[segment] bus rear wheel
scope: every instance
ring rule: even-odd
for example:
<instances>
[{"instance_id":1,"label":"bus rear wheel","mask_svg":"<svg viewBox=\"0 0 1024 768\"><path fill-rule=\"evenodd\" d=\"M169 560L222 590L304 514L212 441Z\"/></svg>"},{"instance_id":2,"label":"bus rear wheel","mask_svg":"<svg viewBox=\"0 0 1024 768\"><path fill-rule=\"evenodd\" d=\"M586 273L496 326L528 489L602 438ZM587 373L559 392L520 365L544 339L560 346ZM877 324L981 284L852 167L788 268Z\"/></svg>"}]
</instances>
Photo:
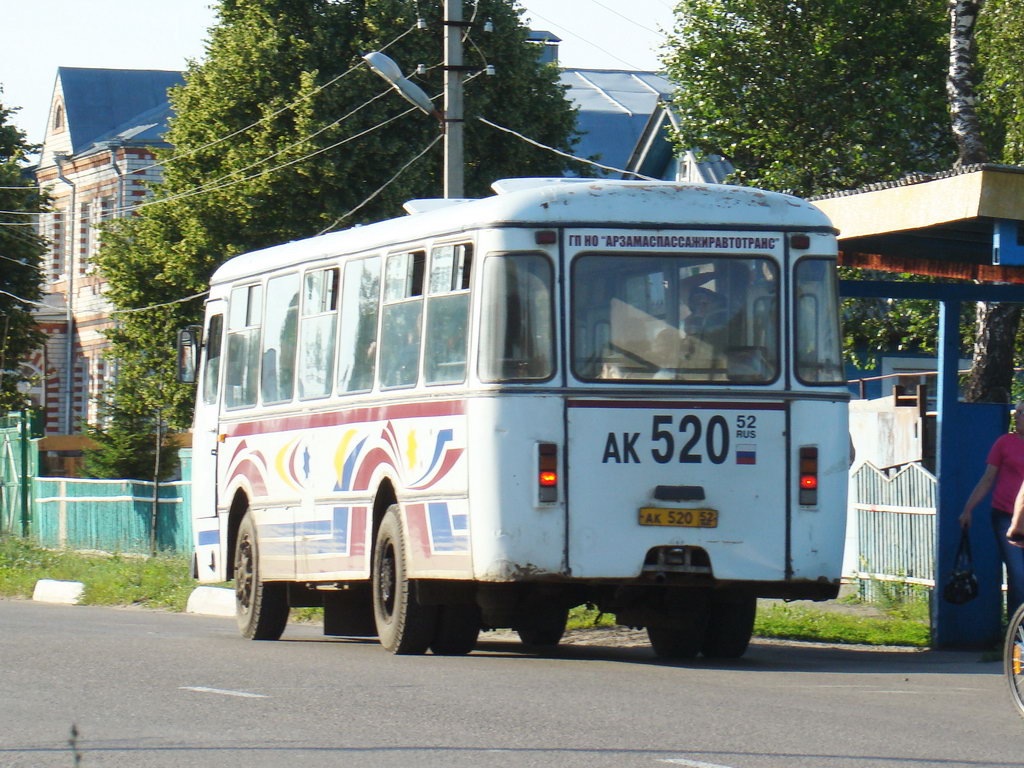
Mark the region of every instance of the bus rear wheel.
<instances>
[{"instance_id":1,"label":"bus rear wheel","mask_svg":"<svg viewBox=\"0 0 1024 768\"><path fill-rule=\"evenodd\" d=\"M281 582L265 582L260 579L259 552L256 529L251 512L246 512L239 527L234 560L236 614L239 630L243 637L254 640L278 640L286 627L289 611L286 584Z\"/></svg>"},{"instance_id":2,"label":"bus rear wheel","mask_svg":"<svg viewBox=\"0 0 1024 768\"><path fill-rule=\"evenodd\" d=\"M533 610L521 616L516 624L516 630L523 644L534 647L553 647L558 645L565 631L568 615L568 609L560 606L544 606Z\"/></svg>"},{"instance_id":3,"label":"bus rear wheel","mask_svg":"<svg viewBox=\"0 0 1024 768\"><path fill-rule=\"evenodd\" d=\"M714 603L709 606L708 624L701 650L704 656L709 658L726 659L740 658L745 653L752 635L756 613L756 597L744 596L727 602Z\"/></svg>"},{"instance_id":4,"label":"bus rear wheel","mask_svg":"<svg viewBox=\"0 0 1024 768\"><path fill-rule=\"evenodd\" d=\"M475 647L478 639L481 623L479 607L471 604L453 604L439 606L435 633L430 645L431 652L438 655L464 655L470 653Z\"/></svg>"},{"instance_id":5,"label":"bus rear wheel","mask_svg":"<svg viewBox=\"0 0 1024 768\"><path fill-rule=\"evenodd\" d=\"M401 523L399 506L395 504L389 507L380 525L374 550L372 582L374 617L380 644L395 655L412 655L425 653L433 640L437 618L437 607L421 605L416 598L412 584L407 575L407 546Z\"/></svg>"},{"instance_id":6,"label":"bus rear wheel","mask_svg":"<svg viewBox=\"0 0 1024 768\"><path fill-rule=\"evenodd\" d=\"M647 633L653 649L658 657L668 659L689 659L695 657L701 650L705 637L709 613L705 610L695 610L679 614L675 614L666 622L647 627Z\"/></svg>"}]
</instances>

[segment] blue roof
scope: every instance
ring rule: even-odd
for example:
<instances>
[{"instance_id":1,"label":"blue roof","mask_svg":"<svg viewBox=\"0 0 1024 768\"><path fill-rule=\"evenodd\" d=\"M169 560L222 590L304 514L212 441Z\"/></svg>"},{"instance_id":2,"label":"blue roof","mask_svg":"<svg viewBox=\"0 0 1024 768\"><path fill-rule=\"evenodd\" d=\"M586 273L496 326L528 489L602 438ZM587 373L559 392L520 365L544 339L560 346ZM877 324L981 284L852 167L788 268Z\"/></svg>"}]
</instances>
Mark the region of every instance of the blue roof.
<instances>
[{"instance_id":1,"label":"blue roof","mask_svg":"<svg viewBox=\"0 0 1024 768\"><path fill-rule=\"evenodd\" d=\"M144 126L153 124L154 110L168 108L168 89L184 83L183 73L176 71L101 69L60 67L57 72L62 86L67 126L71 133L72 152L76 154L102 137L115 138L119 133L132 132L132 122L144 117L135 127L143 128L131 137L137 141L140 134L146 133ZM162 122L166 126L166 114Z\"/></svg>"},{"instance_id":2,"label":"blue roof","mask_svg":"<svg viewBox=\"0 0 1024 768\"><path fill-rule=\"evenodd\" d=\"M578 109L577 127L582 136L574 151L577 156L588 158L595 156L598 162L618 168L626 168L637 142L661 98L670 96L675 88L668 79L654 72L619 70L563 69L560 79L562 84L568 86L567 96Z\"/></svg>"}]
</instances>

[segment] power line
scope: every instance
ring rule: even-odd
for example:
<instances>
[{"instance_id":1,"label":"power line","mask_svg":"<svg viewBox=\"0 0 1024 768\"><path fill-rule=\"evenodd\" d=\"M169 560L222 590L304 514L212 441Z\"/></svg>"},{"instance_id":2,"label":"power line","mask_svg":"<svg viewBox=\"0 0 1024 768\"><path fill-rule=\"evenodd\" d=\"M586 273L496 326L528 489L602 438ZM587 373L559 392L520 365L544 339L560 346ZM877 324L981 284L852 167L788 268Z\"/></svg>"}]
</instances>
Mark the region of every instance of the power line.
<instances>
[{"instance_id":1,"label":"power line","mask_svg":"<svg viewBox=\"0 0 1024 768\"><path fill-rule=\"evenodd\" d=\"M407 169L424 155L443 138L443 134L439 134L422 150L414 157L399 169L399 171L380 187L355 207L339 218L326 228L317 234L322 235L336 227L343 220L351 216L371 201L388 186L392 183Z\"/></svg>"},{"instance_id":2,"label":"power line","mask_svg":"<svg viewBox=\"0 0 1024 768\"><path fill-rule=\"evenodd\" d=\"M23 298L4 290L0 289L0 294L7 296L23 303L41 307L53 310L60 308L48 304Z\"/></svg>"},{"instance_id":3,"label":"power line","mask_svg":"<svg viewBox=\"0 0 1024 768\"><path fill-rule=\"evenodd\" d=\"M161 308L178 304L193 300L209 294L209 289L198 293L178 299L162 303L143 307L120 309L111 310L110 314L124 314L140 312L158 308Z\"/></svg>"},{"instance_id":4,"label":"power line","mask_svg":"<svg viewBox=\"0 0 1024 768\"><path fill-rule=\"evenodd\" d=\"M198 152L241 134L258 125L272 119L289 110L345 77L363 65L362 59L344 72L278 110L246 126L208 143L191 149L140 169L136 169L133 173L137 173L167 164L192 155ZM377 50L382 52L395 44L407 35L414 31L418 27L414 25Z\"/></svg>"},{"instance_id":5,"label":"power line","mask_svg":"<svg viewBox=\"0 0 1024 768\"><path fill-rule=\"evenodd\" d=\"M635 172L603 164L590 160L578 157L530 138L512 129L497 124L481 116L477 116L477 120L493 128L510 134L534 146L550 151L563 157L587 164L606 170L629 175L643 180L658 181L658 179Z\"/></svg>"},{"instance_id":6,"label":"power line","mask_svg":"<svg viewBox=\"0 0 1024 768\"><path fill-rule=\"evenodd\" d=\"M592 0L593 3L622 18L640 28L655 34L662 34L659 30L652 29L644 25L614 9L597 0Z\"/></svg>"},{"instance_id":7,"label":"power line","mask_svg":"<svg viewBox=\"0 0 1024 768\"><path fill-rule=\"evenodd\" d=\"M635 70L641 70L641 68L630 62L629 62L590 40L582 36L575 31L567 28L528 8L526 9L529 13L545 21L558 29L562 30L563 34L570 35L588 44Z\"/></svg>"}]
</instances>

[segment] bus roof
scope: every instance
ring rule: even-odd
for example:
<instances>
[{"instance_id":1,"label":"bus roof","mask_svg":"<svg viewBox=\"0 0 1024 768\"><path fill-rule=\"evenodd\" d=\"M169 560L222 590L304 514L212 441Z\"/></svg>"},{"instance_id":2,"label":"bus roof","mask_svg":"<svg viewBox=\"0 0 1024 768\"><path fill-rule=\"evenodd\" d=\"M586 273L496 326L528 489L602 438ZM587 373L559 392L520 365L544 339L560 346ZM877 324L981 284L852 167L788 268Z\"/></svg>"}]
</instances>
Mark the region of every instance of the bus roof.
<instances>
[{"instance_id":1,"label":"bus roof","mask_svg":"<svg viewBox=\"0 0 1024 768\"><path fill-rule=\"evenodd\" d=\"M663 228L684 227L785 230L790 229L834 231L828 218L811 203L789 195L740 186L695 183L552 178L548 179L504 179L491 185L499 194L478 200L454 201L414 200L407 207L419 213L266 248L230 259L214 272L211 283L228 282L286 266L346 253L355 253L427 237L497 226Z\"/></svg>"}]
</instances>

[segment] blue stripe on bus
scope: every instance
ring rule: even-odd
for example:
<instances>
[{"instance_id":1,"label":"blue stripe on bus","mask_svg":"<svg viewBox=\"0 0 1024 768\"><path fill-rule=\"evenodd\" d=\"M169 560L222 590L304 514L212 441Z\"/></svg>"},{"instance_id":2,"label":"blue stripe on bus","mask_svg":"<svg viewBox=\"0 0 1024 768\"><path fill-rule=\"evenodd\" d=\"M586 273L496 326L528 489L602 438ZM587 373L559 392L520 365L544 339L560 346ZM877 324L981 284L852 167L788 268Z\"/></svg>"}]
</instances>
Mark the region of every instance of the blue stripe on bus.
<instances>
[{"instance_id":1,"label":"blue stripe on bus","mask_svg":"<svg viewBox=\"0 0 1024 768\"><path fill-rule=\"evenodd\" d=\"M367 438L365 438L358 443L353 451L345 461L343 468L343 472L340 487L336 487L334 491L345 491L350 490L352 476L357 459L360 454L363 447L366 442Z\"/></svg>"},{"instance_id":2,"label":"blue stripe on bus","mask_svg":"<svg viewBox=\"0 0 1024 768\"><path fill-rule=\"evenodd\" d=\"M199 531L197 537L198 546L215 545L219 543L220 539L220 534L219 530L210 530L208 531Z\"/></svg>"},{"instance_id":3,"label":"blue stripe on bus","mask_svg":"<svg viewBox=\"0 0 1024 768\"><path fill-rule=\"evenodd\" d=\"M429 503L428 508L428 517L430 522L432 546L433 551L442 553L469 552L468 519L465 514L450 515L447 503Z\"/></svg>"}]
</instances>

